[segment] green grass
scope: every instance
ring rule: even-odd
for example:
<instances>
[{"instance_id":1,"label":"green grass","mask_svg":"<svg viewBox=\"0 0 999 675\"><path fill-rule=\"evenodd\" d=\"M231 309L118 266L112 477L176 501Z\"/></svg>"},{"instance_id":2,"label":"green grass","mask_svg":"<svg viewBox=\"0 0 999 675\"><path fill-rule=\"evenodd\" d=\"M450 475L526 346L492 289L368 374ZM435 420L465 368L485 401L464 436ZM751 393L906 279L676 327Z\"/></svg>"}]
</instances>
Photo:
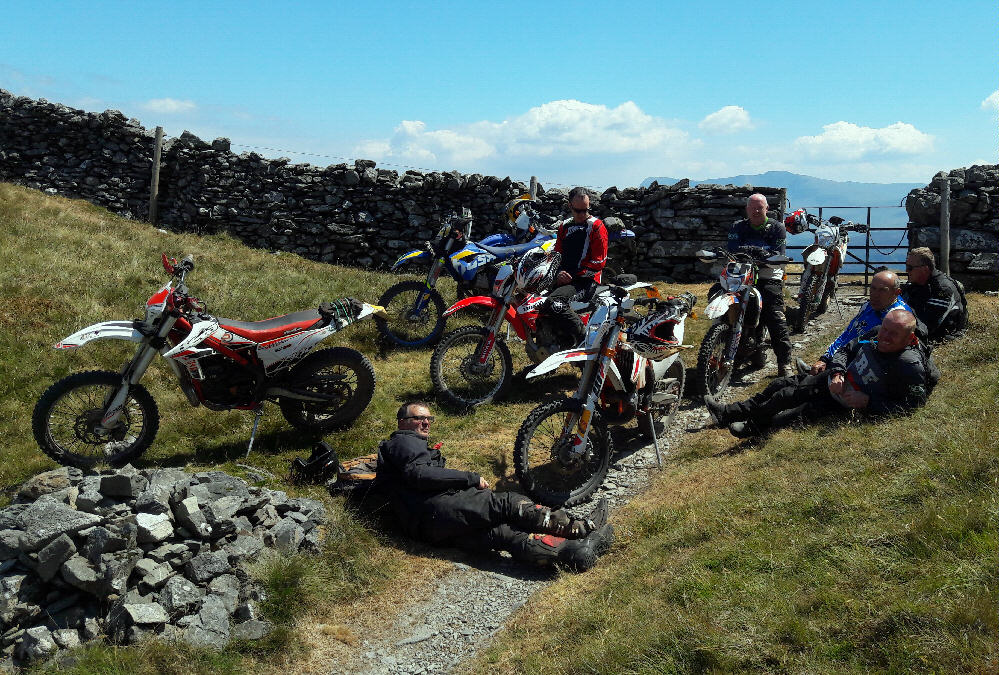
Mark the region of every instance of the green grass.
<instances>
[{"instance_id":1,"label":"green grass","mask_svg":"<svg viewBox=\"0 0 999 675\"><path fill-rule=\"evenodd\" d=\"M564 580L533 598L477 663L476 672L575 673L768 672L996 672L999 593L997 549L999 462L994 420L999 413L997 371L999 340L999 301L972 294L969 336L934 352L944 376L927 405L910 416L869 424L824 423L780 432L763 441L739 443L723 430L702 431L655 481L650 490L619 515L619 543L591 574Z\"/></svg>"}]
</instances>

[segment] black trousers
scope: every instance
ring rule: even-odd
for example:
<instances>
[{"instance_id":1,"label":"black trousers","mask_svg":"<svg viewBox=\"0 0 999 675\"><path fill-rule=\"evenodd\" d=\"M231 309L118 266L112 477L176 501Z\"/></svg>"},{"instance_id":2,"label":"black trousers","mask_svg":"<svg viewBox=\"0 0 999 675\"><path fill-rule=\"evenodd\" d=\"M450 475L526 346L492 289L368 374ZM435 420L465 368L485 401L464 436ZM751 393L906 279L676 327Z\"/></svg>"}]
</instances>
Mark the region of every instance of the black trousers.
<instances>
[{"instance_id":1,"label":"black trousers","mask_svg":"<svg viewBox=\"0 0 999 675\"><path fill-rule=\"evenodd\" d=\"M559 343L567 348L581 341L585 334L585 329L581 319L570 307L570 302L574 300L581 300L592 289L593 283L590 279L576 279L572 283L563 285L556 288L549 294L541 309L541 318L553 321L556 328L556 333L559 337Z\"/></svg>"},{"instance_id":2,"label":"black trousers","mask_svg":"<svg viewBox=\"0 0 999 675\"><path fill-rule=\"evenodd\" d=\"M759 281L757 287L763 298L760 320L767 328L770 335L772 347L778 363L790 364L792 350L787 322L785 314L784 285L782 281L771 280Z\"/></svg>"},{"instance_id":3,"label":"black trousers","mask_svg":"<svg viewBox=\"0 0 999 675\"><path fill-rule=\"evenodd\" d=\"M396 511L413 537L435 544L457 542L449 541L473 535L481 535L501 525L517 525L524 522L520 512L520 505L526 502L533 505L533 501L524 495L514 492L495 492L489 489L467 488L460 490L452 490L427 497L417 504L411 503Z\"/></svg>"},{"instance_id":4,"label":"black trousers","mask_svg":"<svg viewBox=\"0 0 999 675\"><path fill-rule=\"evenodd\" d=\"M784 427L797 422L835 414L844 414L848 412L828 391L828 373L824 372L817 375L794 375L773 379L764 390L743 401L727 404L724 410L727 421L748 421L761 431Z\"/></svg>"}]
</instances>

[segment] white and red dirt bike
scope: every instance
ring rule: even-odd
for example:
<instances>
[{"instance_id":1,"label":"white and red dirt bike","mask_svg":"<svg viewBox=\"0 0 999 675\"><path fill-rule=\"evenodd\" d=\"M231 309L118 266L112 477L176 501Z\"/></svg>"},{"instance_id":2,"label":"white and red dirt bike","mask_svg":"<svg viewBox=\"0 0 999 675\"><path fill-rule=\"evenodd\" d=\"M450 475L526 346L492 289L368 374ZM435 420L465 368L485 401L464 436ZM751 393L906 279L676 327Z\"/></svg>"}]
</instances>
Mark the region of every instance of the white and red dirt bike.
<instances>
[{"instance_id":1,"label":"white and red dirt bike","mask_svg":"<svg viewBox=\"0 0 999 675\"><path fill-rule=\"evenodd\" d=\"M122 465L141 455L152 443L159 427L159 413L154 399L140 381L157 352L165 358L190 404L216 410L248 409L257 413L247 453L252 446L263 401L275 401L290 424L304 431L322 433L348 425L362 413L372 398L375 382L373 367L364 354L343 346L312 351L318 343L352 323L382 311L380 307L345 298L315 308L251 323L207 315L203 302L188 294L185 278L195 268L191 255L177 263L163 255L162 262L171 279L146 301L144 319L100 322L82 329L55 345L58 350L73 350L96 340L121 340L139 343L134 356L119 372L90 371L73 374L49 386L36 404L31 421L35 439L46 455L63 464L84 468L99 464Z\"/></svg>"},{"instance_id":2,"label":"white and red dirt bike","mask_svg":"<svg viewBox=\"0 0 999 675\"><path fill-rule=\"evenodd\" d=\"M653 441L659 462L659 442L676 416L684 389L685 367L679 353L693 346L682 344L685 322L697 299L690 292L674 298L662 299L655 287L645 290L649 298L630 298L627 288L611 286L596 294L597 307L587 319L585 340L580 346L553 354L527 374L529 379L549 372L568 362L583 366L577 389L571 397L550 400L534 408L519 428L514 451L515 471L526 493L541 504L573 506L587 499L604 482L613 448L609 425L624 425L637 418L640 430ZM643 356L637 343L630 345L626 334L654 320L657 326L654 357ZM631 312L636 305L652 306L646 317Z\"/></svg>"}]
</instances>

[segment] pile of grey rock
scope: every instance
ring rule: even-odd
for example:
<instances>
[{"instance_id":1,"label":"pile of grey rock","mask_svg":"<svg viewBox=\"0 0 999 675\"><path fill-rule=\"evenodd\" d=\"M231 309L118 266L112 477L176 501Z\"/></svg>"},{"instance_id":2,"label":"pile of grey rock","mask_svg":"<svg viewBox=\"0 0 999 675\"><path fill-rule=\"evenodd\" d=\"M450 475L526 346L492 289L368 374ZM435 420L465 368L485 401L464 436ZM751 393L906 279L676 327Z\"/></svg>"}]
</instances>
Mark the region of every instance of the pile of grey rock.
<instances>
[{"instance_id":1,"label":"pile of grey rock","mask_svg":"<svg viewBox=\"0 0 999 675\"><path fill-rule=\"evenodd\" d=\"M230 639L258 639L270 632L270 625L258 617L257 603L263 596L243 567L269 549L284 553L319 551L321 524L325 522L325 509L319 501L288 497L284 492L249 486L242 480L219 471L189 474L177 468L138 470L128 465L120 469L88 474L66 467L40 474L22 486L13 504L0 511L0 655L7 663L36 659L99 637L127 644L155 634L199 646L223 647Z\"/></svg>"}]
</instances>

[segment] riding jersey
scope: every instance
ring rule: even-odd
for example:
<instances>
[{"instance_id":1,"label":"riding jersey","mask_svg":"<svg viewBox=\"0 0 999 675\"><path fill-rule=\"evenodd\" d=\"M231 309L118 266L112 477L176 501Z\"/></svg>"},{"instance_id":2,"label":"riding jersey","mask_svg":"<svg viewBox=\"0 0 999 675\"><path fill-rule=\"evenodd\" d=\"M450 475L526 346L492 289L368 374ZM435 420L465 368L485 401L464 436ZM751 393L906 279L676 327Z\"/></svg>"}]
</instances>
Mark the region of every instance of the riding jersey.
<instances>
[{"instance_id":1,"label":"riding jersey","mask_svg":"<svg viewBox=\"0 0 999 675\"><path fill-rule=\"evenodd\" d=\"M896 353L882 353L877 350L877 330L871 330L853 340L835 353L829 369L830 375L843 372L847 385L870 396L864 412L872 415L905 412L923 405L939 377L939 372L930 356L914 334L911 344Z\"/></svg>"},{"instance_id":2,"label":"riding jersey","mask_svg":"<svg viewBox=\"0 0 999 675\"><path fill-rule=\"evenodd\" d=\"M965 328L967 323L967 309L966 302L955 281L938 269L933 271L925 285L919 285L909 282L902 285L901 294L913 309L917 317L927 325L930 341L939 341L954 336Z\"/></svg>"},{"instance_id":3,"label":"riding jersey","mask_svg":"<svg viewBox=\"0 0 999 675\"><path fill-rule=\"evenodd\" d=\"M914 313L911 307L900 296L889 306L881 311L875 310L867 301L856 316L852 319L841 335L834 341L820 358L827 363L831 362L835 352L858 336L880 326L888 312L898 309L904 309Z\"/></svg>"},{"instance_id":4,"label":"riding jersey","mask_svg":"<svg viewBox=\"0 0 999 675\"><path fill-rule=\"evenodd\" d=\"M577 223L573 220L563 221L558 228L555 250L561 254L560 270L568 272L575 278L589 279L597 283L601 282L601 274L607 260L608 236L606 228L602 220L590 216L584 223Z\"/></svg>"},{"instance_id":5,"label":"riding jersey","mask_svg":"<svg viewBox=\"0 0 999 675\"><path fill-rule=\"evenodd\" d=\"M743 246L750 246L762 248L771 255L785 255L786 230L782 223L768 220L758 229L753 227L748 218L734 223L729 231L727 249L733 253ZM779 280L783 279L783 270L780 266L760 265L759 269L760 279L772 279Z\"/></svg>"}]
</instances>

